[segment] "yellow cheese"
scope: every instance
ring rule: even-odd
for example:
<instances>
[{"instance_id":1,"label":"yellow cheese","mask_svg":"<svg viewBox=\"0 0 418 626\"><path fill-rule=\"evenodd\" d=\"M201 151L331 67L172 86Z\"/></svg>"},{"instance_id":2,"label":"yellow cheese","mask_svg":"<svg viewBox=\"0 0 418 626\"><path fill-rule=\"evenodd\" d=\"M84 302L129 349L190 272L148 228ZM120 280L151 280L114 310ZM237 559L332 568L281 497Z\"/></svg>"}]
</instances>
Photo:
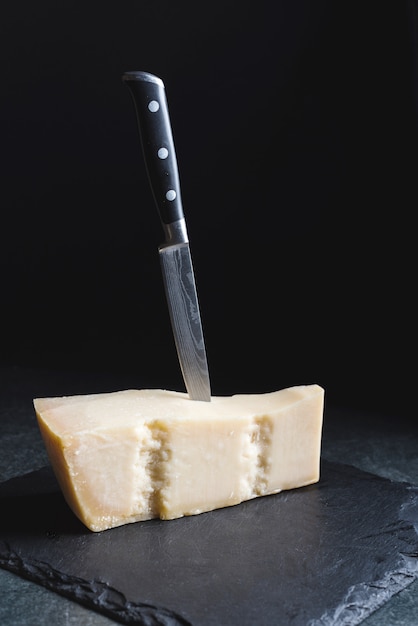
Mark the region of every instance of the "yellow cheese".
<instances>
[{"instance_id":1,"label":"yellow cheese","mask_svg":"<svg viewBox=\"0 0 418 626\"><path fill-rule=\"evenodd\" d=\"M294 387L270 393L212 398L211 402L191 401L185 393L160 390L128 390L109 393L53 398L39 398L34 401L39 427L53 468L68 504L84 524L93 531L100 531L124 524L153 518L172 519L233 505L252 498L314 483L319 480L319 469L324 391L318 384Z\"/></svg>"}]
</instances>

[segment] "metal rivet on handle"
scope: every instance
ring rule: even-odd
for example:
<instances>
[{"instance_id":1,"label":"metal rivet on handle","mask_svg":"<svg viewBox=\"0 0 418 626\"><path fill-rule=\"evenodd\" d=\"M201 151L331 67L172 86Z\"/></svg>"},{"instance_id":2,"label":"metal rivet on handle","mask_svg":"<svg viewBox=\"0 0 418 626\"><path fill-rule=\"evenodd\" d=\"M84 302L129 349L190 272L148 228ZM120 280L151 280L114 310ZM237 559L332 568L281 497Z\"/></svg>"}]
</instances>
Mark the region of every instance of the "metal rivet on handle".
<instances>
[{"instance_id":1,"label":"metal rivet on handle","mask_svg":"<svg viewBox=\"0 0 418 626\"><path fill-rule=\"evenodd\" d=\"M155 112L159 110L160 106L158 101L153 100L149 102L148 107L149 111L154 113Z\"/></svg>"}]
</instances>

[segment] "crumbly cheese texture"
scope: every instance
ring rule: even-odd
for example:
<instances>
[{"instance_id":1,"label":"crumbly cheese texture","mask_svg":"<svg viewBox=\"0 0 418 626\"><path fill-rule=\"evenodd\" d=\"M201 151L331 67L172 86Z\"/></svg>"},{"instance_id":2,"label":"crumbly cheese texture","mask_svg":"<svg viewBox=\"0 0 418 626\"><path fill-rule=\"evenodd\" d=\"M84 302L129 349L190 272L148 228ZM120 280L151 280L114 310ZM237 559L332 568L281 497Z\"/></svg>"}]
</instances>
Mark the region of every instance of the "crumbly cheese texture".
<instances>
[{"instance_id":1,"label":"crumbly cheese texture","mask_svg":"<svg viewBox=\"0 0 418 626\"><path fill-rule=\"evenodd\" d=\"M34 399L34 405L41 433L54 471L67 502L79 519L92 531L101 531L128 523L156 518L168 520L238 504L249 499L311 484L319 480L320 453L324 396L324 391L319 385L305 385L263 394L212 397L211 402L191 401L185 393L162 390L130 390L88 395Z\"/></svg>"}]
</instances>

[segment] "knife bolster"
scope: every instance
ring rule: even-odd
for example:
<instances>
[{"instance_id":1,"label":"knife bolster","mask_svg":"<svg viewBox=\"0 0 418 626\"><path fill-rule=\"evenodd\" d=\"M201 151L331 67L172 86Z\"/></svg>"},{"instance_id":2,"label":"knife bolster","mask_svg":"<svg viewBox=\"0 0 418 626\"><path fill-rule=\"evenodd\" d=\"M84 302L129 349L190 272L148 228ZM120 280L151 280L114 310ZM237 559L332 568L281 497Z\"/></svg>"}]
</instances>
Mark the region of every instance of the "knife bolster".
<instances>
[{"instance_id":1,"label":"knife bolster","mask_svg":"<svg viewBox=\"0 0 418 626\"><path fill-rule=\"evenodd\" d=\"M183 243L188 243L188 235L185 220L183 218L167 224L163 222L163 226L166 239L165 243L168 245L175 245Z\"/></svg>"}]
</instances>

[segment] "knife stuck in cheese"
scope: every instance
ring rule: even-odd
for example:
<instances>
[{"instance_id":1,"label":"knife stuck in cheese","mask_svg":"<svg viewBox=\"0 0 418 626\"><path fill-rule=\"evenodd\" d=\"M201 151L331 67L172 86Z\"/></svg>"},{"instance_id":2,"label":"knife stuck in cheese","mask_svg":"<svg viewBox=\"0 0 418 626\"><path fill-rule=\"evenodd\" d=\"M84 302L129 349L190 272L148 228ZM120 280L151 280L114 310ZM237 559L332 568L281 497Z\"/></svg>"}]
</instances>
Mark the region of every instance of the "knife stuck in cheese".
<instances>
[{"instance_id":1,"label":"knife stuck in cheese","mask_svg":"<svg viewBox=\"0 0 418 626\"><path fill-rule=\"evenodd\" d=\"M212 398L211 402L191 401L186 393L161 390L130 390L88 395L35 399L34 404L39 426L50 461L67 503L83 523L92 531L101 531L128 523L158 518L169 520L238 504L249 499L311 484L319 480L320 455L324 397L324 391L320 386L314 384L293 387L269 393Z\"/></svg>"}]
</instances>

